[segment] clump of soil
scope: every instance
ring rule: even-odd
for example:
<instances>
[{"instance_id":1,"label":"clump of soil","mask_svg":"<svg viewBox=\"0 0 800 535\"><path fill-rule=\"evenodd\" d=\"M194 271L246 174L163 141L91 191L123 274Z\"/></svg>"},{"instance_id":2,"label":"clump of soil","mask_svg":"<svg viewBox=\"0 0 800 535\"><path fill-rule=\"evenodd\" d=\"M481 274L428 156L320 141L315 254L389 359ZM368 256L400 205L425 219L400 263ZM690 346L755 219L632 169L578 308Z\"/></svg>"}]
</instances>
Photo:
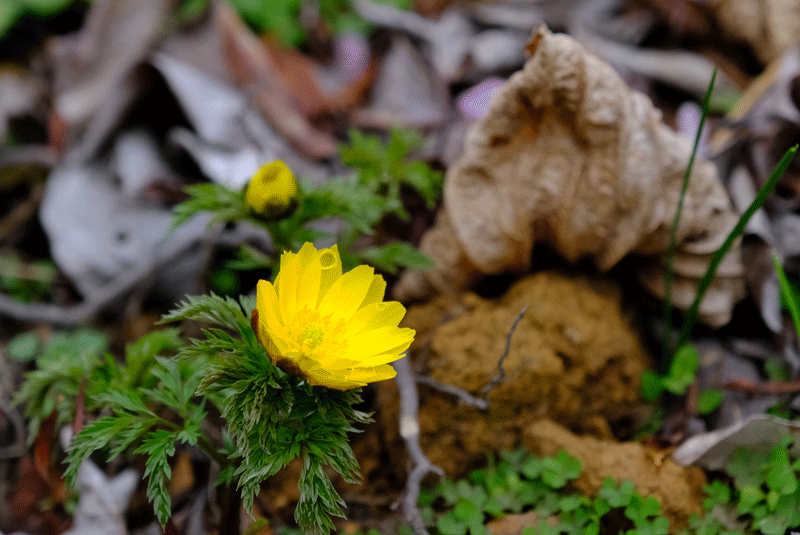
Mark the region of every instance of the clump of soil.
<instances>
[{"instance_id":1,"label":"clump of soil","mask_svg":"<svg viewBox=\"0 0 800 535\"><path fill-rule=\"evenodd\" d=\"M548 271L534 274L518 281L500 299L488 300L469 292L460 297L442 296L429 303L410 308L403 325L417 329L417 339L411 350L415 366L438 381L459 387L476 396L498 373L498 360L504 351L508 332L523 306L530 306L513 334L509 353L503 362L506 378L489 393L490 408L486 411L461 404L451 395L421 385L420 418L422 447L431 460L452 476L465 475L471 467L484 462L488 453L519 446L523 430L539 419L552 419L576 430L590 430L603 436L611 435L608 423L628 417L639 401L639 376L648 364L648 356L629 320L622 312L620 289L605 279L570 276ZM387 437L403 448L397 437L397 392L393 381L380 382L381 409L379 418Z\"/></svg>"},{"instance_id":2,"label":"clump of soil","mask_svg":"<svg viewBox=\"0 0 800 535\"><path fill-rule=\"evenodd\" d=\"M631 480L642 496L651 496L658 500L666 517L670 520L671 532L687 525L691 514L702 514L701 504L705 496L702 487L707 482L703 471L696 467L682 467L660 452L655 452L636 442L619 443L614 441L600 440L590 436L579 437L552 421L544 420L533 424L524 431L524 445L531 453L541 456L554 456L561 451L565 451L582 462L583 468L581 475L575 482L575 486L588 496L595 496L602 484L604 478L609 476L616 481Z\"/></svg>"}]
</instances>

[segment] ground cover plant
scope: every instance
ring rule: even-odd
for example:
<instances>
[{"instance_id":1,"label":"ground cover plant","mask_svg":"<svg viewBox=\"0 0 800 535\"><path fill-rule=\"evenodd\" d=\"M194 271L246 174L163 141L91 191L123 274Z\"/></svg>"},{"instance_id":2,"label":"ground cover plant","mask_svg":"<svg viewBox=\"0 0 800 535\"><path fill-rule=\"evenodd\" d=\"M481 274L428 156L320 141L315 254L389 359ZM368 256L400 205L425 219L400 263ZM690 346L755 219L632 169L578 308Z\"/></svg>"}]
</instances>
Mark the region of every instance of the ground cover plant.
<instances>
[{"instance_id":1,"label":"ground cover plant","mask_svg":"<svg viewBox=\"0 0 800 535\"><path fill-rule=\"evenodd\" d=\"M276 161L263 167L241 192L221 184L200 184L186 187L189 198L175 207L174 227L181 225L198 213L210 213L210 224L247 221L266 228L270 234L275 251L295 251L306 241L334 238L344 265L348 270L360 263L368 263L389 273L396 274L400 268L424 269L431 266L430 260L403 241L357 248L356 241L360 236L373 234L376 227L389 213L406 220L410 217L401 200L401 187L412 187L424 200L429 209L433 209L441 196L443 175L423 162L411 158L410 153L420 147L421 138L414 130L391 129L387 142L382 142L378 136L365 135L357 130L350 131L350 144L341 144L339 151L343 162L355 171L351 174L335 178L317 186L308 180L298 180L283 162ZM279 258L244 244L239 251L239 259L230 265L235 270L268 269L275 273ZM345 224L334 234L313 228L309 223L330 217L340 217Z\"/></svg>"},{"instance_id":2,"label":"ground cover plant","mask_svg":"<svg viewBox=\"0 0 800 535\"><path fill-rule=\"evenodd\" d=\"M467 478L456 481L446 480L420 494L424 517L434 532L443 535L486 534L492 531L484 525L491 519L532 511L541 520L523 530L524 535L591 534L662 535L671 532L657 500L641 495L630 481L617 482L607 476L595 497L584 496L570 485L582 472L581 462L562 451L555 457L540 458L526 454L524 450L501 452L499 460L491 459L487 468L473 471ZM779 535L800 526L800 491L797 484L800 466L791 438L787 437L769 451L738 448L725 467L724 474L704 487L707 497L703 503L704 514L691 516L690 525L674 532L683 535L739 535L752 534Z\"/></svg>"},{"instance_id":3,"label":"ground cover plant","mask_svg":"<svg viewBox=\"0 0 800 535\"><path fill-rule=\"evenodd\" d=\"M257 300L242 297L239 302L213 295L190 298L164 318L164 322L188 319L201 320L213 326L205 331L205 338L184 346L173 329L152 332L127 348L125 364L119 367L110 356L103 356L105 340L101 334L86 330L53 338L37 357L39 369L30 373L15 402L25 404L34 438L42 420L55 410L58 423L76 422L76 411L98 412L100 408L112 412L80 428L69 450L65 478L74 483L81 462L99 449L107 453L109 461L124 452L146 456L147 494L162 525L172 516L167 484L171 473L169 462L179 442L198 447L221 467L218 484L236 483L248 511L262 482L299 456L304 460L295 519L307 532L324 533L332 528L330 515L340 516L342 503L323 467L330 466L347 481L357 482L358 465L349 447L347 433L370 421L369 415L353 407L361 403L360 388L369 382L391 378L395 373L386 363L399 358L414 337L412 330L396 328L405 311L398 302L382 302L385 282L364 265L343 275L336 247L319 251L307 243L298 254L285 253L277 282L260 285ZM227 422L225 444L214 444L201 429L212 404ZM12 346L18 359L36 355L36 350L24 346L32 341L18 338ZM350 354L331 353L331 346L341 350L348 342L337 331L349 320ZM168 350L177 351L176 359L156 355ZM295 314L308 316L306 326L295 321ZM316 284L316 293L307 293Z\"/></svg>"}]
</instances>

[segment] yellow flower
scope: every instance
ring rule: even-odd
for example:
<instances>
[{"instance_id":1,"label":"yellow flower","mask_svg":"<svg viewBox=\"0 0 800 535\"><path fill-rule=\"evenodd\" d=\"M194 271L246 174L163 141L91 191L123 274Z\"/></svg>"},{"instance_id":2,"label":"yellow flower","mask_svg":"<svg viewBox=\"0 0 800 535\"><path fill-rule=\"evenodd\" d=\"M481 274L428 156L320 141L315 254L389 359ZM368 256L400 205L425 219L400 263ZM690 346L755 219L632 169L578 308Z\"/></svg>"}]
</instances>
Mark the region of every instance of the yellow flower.
<instances>
[{"instance_id":1,"label":"yellow flower","mask_svg":"<svg viewBox=\"0 0 800 535\"><path fill-rule=\"evenodd\" d=\"M298 186L296 178L290 169L279 159L261 167L248 183L245 195L245 202L254 214L268 221L275 221L288 216L293 212L297 205Z\"/></svg>"},{"instance_id":2,"label":"yellow flower","mask_svg":"<svg viewBox=\"0 0 800 535\"><path fill-rule=\"evenodd\" d=\"M393 378L396 372L388 363L399 359L412 342L416 331L397 327L406 312L403 305L395 301L383 302L386 283L371 267L362 265L344 274L337 247L318 250L310 243L305 243L298 253L285 252L281 257L280 268L274 284L263 280L257 283L257 303L252 315L252 326L259 340L265 347L272 362L283 371L305 378L310 384L343 390L364 386L368 383Z\"/></svg>"}]
</instances>

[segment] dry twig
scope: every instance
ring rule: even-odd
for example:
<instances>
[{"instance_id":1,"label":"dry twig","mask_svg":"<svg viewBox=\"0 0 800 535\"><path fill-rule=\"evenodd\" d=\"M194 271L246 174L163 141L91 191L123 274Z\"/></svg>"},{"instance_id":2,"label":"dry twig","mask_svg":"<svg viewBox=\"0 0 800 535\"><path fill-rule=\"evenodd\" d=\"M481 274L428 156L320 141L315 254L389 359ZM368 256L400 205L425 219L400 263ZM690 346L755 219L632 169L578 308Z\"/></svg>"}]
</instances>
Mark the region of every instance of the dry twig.
<instances>
[{"instance_id":1,"label":"dry twig","mask_svg":"<svg viewBox=\"0 0 800 535\"><path fill-rule=\"evenodd\" d=\"M498 361L498 375L488 383L484 387L481 391L483 398L487 400L487 406L488 404L488 395L490 391L501 383L505 377L505 371L503 367L503 363L510 351L511 339L519 322L530 307L530 305L524 305L516 317L507 335L505 349Z\"/></svg>"},{"instance_id":2,"label":"dry twig","mask_svg":"<svg viewBox=\"0 0 800 535\"><path fill-rule=\"evenodd\" d=\"M485 411L489 406L488 393L503 381L505 374L503 363L510 351L511 338L519 322L530 306L526 304L517 315L506 337L506 347L498 362L498 374L481 390L482 398L476 398L463 389L455 386L442 383L426 376L414 376L407 355L392 364L397 372L396 379L400 397L400 434L405 442L413 467L409 474L402 502L404 518L412 527L416 535L428 535L417 504L421 482L429 473L437 473L441 478L444 474L441 468L432 464L422 450L420 443L420 429L418 416L419 408L419 401L416 383L422 383L458 398L464 403Z\"/></svg>"},{"instance_id":3,"label":"dry twig","mask_svg":"<svg viewBox=\"0 0 800 535\"><path fill-rule=\"evenodd\" d=\"M470 394L464 389L438 381L429 376L420 376L415 379L419 383L424 384L444 393L452 395L458 398L463 404L483 410L487 410L489 406L488 400L475 397Z\"/></svg>"},{"instance_id":4,"label":"dry twig","mask_svg":"<svg viewBox=\"0 0 800 535\"><path fill-rule=\"evenodd\" d=\"M464 404L475 407L481 410L487 410L489 406L488 393L501 383L505 377L505 372L503 367L503 363L510 351L511 339L519 322L529 308L529 305L525 305L519 312L507 334L505 350L498 360L498 374L488 383L481 389L481 397L475 397L465 390L456 386L443 383L436 380L428 376L417 376L416 381L431 387L439 391L455 396Z\"/></svg>"},{"instance_id":5,"label":"dry twig","mask_svg":"<svg viewBox=\"0 0 800 535\"><path fill-rule=\"evenodd\" d=\"M724 385L724 389L734 391L744 392L751 395L775 395L800 392L800 380L790 381L766 381L754 383L745 378L740 378L729 381Z\"/></svg>"},{"instance_id":6,"label":"dry twig","mask_svg":"<svg viewBox=\"0 0 800 535\"><path fill-rule=\"evenodd\" d=\"M422 480L431 472L443 477L445 472L439 467L432 464L422 450L420 443L420 429L418 417L419 404L418 393L408 355L392 363L397 373L395 378L400 397L400 412L399 431L406 445L407 450L412 462L412 468L408 476L405 492L402 501L404 519L410 524L416 535L428 535L417 504Z\"/></svg>"}]
</instances>

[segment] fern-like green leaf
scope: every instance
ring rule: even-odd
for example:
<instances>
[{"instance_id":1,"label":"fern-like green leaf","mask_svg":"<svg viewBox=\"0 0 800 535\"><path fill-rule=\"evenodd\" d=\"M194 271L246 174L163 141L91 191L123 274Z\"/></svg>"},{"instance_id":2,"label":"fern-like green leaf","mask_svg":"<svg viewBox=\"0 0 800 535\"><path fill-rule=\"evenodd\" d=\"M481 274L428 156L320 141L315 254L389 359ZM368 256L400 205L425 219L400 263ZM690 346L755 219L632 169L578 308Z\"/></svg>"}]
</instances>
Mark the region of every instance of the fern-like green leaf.
<instances>
[{"instance_id":1,"label":"fern-like green leaf","mask_svg":"<svg viewBox=\"0 0 800 535\"><path fill-rule=\"evenodd\" d=\"M249 218L249 213L242 194L223 185L217 184L196 184L184 188L190 198L173 207L173 220L171 228L173 230L197 214L203 212L208 212L212 214L209 224L221 222L232 222Z\"/></svg>"},{"instance_id":2,"label":"fern-like green leaf","mask_svg":"<svg viewBox=\"0 0 800 535\"><path fill-rule=\"evenodd\" d=\"M178 307L162 317L159 323L165 323L173 321L188 319L204 321L236 331L249 327L249 321L237 302L228 296L224 298L211 293L210 295L188 296L186 300L179 303Z\"/></svg>"},{"instance_id":3,"label":"fern-like green leaf","mask_svg":"<svg viewBox=\"0 0 800 535\"><path fill-rule=\"evenodd\" d=\"M169 459L175 452L175 443L177 436L176 432L164 430L156 430L144 439L141 446L134 451L148 456L145 465L145 475L148 479L147 488L147 497L152 503L157 517L162 526L165 526L171 515L171 501L167 489L167 482L171 477L171 469L169 465Z\"/></svg>"}]
</instances>

